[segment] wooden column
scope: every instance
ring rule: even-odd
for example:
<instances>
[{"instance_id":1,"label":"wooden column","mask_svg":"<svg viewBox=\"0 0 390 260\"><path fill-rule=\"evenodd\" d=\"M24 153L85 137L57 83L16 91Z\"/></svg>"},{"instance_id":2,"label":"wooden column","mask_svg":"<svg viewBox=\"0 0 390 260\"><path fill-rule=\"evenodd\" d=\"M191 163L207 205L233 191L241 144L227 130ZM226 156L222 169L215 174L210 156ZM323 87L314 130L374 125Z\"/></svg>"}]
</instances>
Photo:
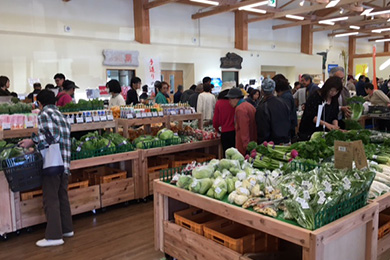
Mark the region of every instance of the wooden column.
<instances>
[{"instance_id":1,"label":"wooden column","mask_svg":"<svg viewBox=\"0 0 390 260\"><path fill-rule=\"evenodd\" d=\"M235 11L235 48L242 50L248 50L248 15L245 11Z\"/></svg>"},{"instance_id":2,"label":"wooden column","mask_svg":"<svg viewBox=\"0 0 390 260\"><path fill-rule=\"evenodd\" d=\"M302 25L301 28L301 53L312 55L313 53L313 33L312 31L313 25Z\"/></svg>"},{"instance_id":3,"label":"wooden column","mask_svg":"<svg viewBox=\"0 0 390 260\"><path fill-rule=\"evenodd\" d=\"M390 42L384 42L384 52L389 52L390 50Z\"/></svg>"},{"instance_id":4,"label":"wooden column","mask_svg":"<svg viewBox=\"0 0 390 260\"><path fill-rule=\"evenodd\" d=\"M150 33L149 14L149 10L144 8L144 5L148 3L150 1L146 0L135 0L137 1L133 1L134 16L135 38L136 41L145 44L150 44Z\"/></svg>"},{"instance_id":5,"label":"wooden column","mask_svg":"<svg viewBox=\"0 0 390 260\"><path fill-rule=\"evenodd\" d=\"M348 75L353 75L354 67L354 56L356 53L356 38L350 36L349 38L348 55Z\"/></svg>"}]
</instances>

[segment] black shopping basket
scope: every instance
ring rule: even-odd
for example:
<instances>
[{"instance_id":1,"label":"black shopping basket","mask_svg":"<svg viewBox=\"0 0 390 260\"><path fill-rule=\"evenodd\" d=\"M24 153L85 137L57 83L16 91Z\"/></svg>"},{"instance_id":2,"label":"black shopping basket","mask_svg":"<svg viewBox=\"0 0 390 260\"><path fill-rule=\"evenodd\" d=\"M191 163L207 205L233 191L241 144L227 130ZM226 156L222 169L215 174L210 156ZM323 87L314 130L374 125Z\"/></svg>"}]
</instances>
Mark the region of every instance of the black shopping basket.
<instances>
[{"instance_id":1,"label":"black shopping basket","mask_svg":"<svg viewBox=\"0 0 390 260\"><path fill-rule=\"evenodd\" d=\"M43 158L39 152L35 151L35 152L27 154L18 157L2 160L2 167L9 185L10 189L14 192L20 192L29 190L40 187L42 184L42 176Z\"/></svg>"}]
</instances>

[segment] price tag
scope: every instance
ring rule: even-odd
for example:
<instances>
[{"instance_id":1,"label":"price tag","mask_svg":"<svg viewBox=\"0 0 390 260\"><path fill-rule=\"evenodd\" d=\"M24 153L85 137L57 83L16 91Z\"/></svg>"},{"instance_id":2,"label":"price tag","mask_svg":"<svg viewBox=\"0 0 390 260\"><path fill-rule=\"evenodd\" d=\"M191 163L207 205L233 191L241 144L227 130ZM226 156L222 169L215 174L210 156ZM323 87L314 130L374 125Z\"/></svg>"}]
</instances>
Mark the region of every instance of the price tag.
<instances>
[{"instance_id":1,"label":"price tag","mask_svg":"<svg viewBox=\"0 0 390 260\"><path fill-rule=\"evenodd\" d=\"M250 181L251 186L255 186L256 184L256 180L252 179Z\"/></svg>"},{"instance_id":2,"label":"price tag","mask_svg":"<svg viewBox=\"0 0 390 260\"><path fill-rule=\"evenodd\" d=\"M177 114L175 110L173 110L169 113L172 115L177 115Z\"/></svg>"},{"instance_id":3,"label":"price tag","mask_svg":"<svg viewBox=\"0 0 390 260\"><path fill-rule=\"evenodd\" d=\"M81 117L77 117L76 120L77 123L80 124L84 123L84 119Z\"/></svg>"},{"instance_id":4,"label":"price tag","mask_svg":"<svg viewBox=\"0 0 390 260\"><path fill-rule=\"evenodd\" d=\"M153 112L152 115L154 117L158 117L158 112Z\"/></svg>"},{"instance_id":5,"label":"price tag","mask_svg":"<svg viewBox=\"0 0 390 260\"><path fill-rule=\"evenodd\" d=\"M321 192L318 192L319 197L320 197L317 203L321 205L326 201L325 194L323 191L319 191Z\"/></svg>"},{"instance_id":6,"label":"price tag","mask_svg":"<svg viewBox=\"0 0 390 260\"><path fill-rule=\"evenodd\" d=\"M141 114L142 118L146 118L147 117L147 113L146 112L142 112Z\"/></svg>"},{"instance_id":7,"label":"price tag","mask_svg":"<svg viewBox=\"0 0 390 260\"><path fill-rule=\"evenodd\" d=\"M76 151L79 152L81 151L81 147L79 147L81 146L77 147Z\"/></svg>"},{"instance_id":8,"label":"price tag","mask_svg":"<svg viewBox=\"0 0 390 260\"><path fill-rule=\"evenodd\" d=\"M148 117L152 117L152 113L150 112L148 112L146 116Z\"/></svg>"},{"instance_id":9,"label":"price tag","mask_svg":"<svg viewBox=\"0 0 390 260\"><path fill-rule=\"evenodd\" d=\"M277 178L279 176L279 172L275 171L273 171L271 175L273 178Z\"/></svg>"},{"instance_id":10,"label":"price tag","mask_svg":"<svg viewBox=\"0 0 390 260\"><path fill-rule=\"evenodd\" d=\"M301 204L302 209L308 209L310 208L307 202L303 199L299 197L296 199L297 202Z\"/></svg>"},{"instance_id":11,"label":"price tag","mask_svg":"<svg viewBox=\"0 0 390 260\"><path fill-rule=\"evenodd\" d=\"M105 122L103 121L107 121L107 117L104 115L105 116L100 116L100 121Z\"/></svg>"},{"instance_id":12,"label":"price tag","mask_svg":"<svg viewBox=\"0 0 390 260\"><path fill-rule=\"evenodd\" d=\"M74 120L73 117L69 117L71 118L67 118L67 122L70 124L74 124Z\"/></svg>"},{"instance_id":13,"label":"price tag","mask_svg":"<svg viewBox=\"0 0 390 260\"><path fill-rule=\"evenodd\" d=\"M292 195L295 195L296 194L296 190L294 186L293 187L291 183L288 187L289 190Z\"/></svg>"},{"instance_id":14,"label":"price tag","mask_svg":"<svg viewBox=\"0 0 390 260\"><path fill-rule=\"evenodd\" d=\"M136 113L136 117L137 119L142 118L142 115L140 113Z\"/></svg>"},{"instance_id":15,"label":"price tag","mask_svg":"<svg viewBox=\"0 0 390 260\"><path fill-rule=\"evenodd\" d=\"M325 187L325 192L328 193L332 192L332 186L329 182L325 180L324 182L323 180L323 184Z\"/></svg>"},{"instance_id":16,"label":"price tag","mask_svg":"<svg viewBox=\"0 0 390 260\"><path fill-rule=\"evenodd\" d=\"M26 128L33 128L34 126L33 121L27 121L26 124Z\"/></svg>"},{"instance_id":17,"label":"price tag","mask_svg":"<svg viewBox=\"0 0 390 260\"><path fill-rule=\"evenodd\" d=\"M266 187L266 188L268 192L268 193L272 193L274 190L272 186L270 186Z\"/></svg>"},{"instance_id":18,"label":"price tag","mask_svg":"<svg viewBox=\"0 0 390 260\"><path fill-rule=\"evenodd\" d=\"M86 123L91 123L92 121L92 117L86 117L85 120Z\"/></svg>"},{"instance_id":19,"label":"price tag","mask_svg":"<svg viewBox=\"0 0 390 260\"><path fill-rule=\"evenodd\" d=\"M98 116L94 116L93 119L94 122L100 122L100 117Z\"/></svg>"},{"instance_id":20,"label":"price tag","mask_svg":"<svg viewBox=\"0 0 390 260\"><path fill-rule=\"evenodd\" d=\"M133 119L133 115L130 113L128 114L127 115L127 119Z\"/></svg>"},{"instance_id":21,"label":"price tag","mask_svg":"<svg viewBox=\"0 0 390 260\"><path fill-rule=\"evenodd\" d=\"M341 180L343 180L343 187L347 190L349 190L351 188L351 184L350 180L346 177L345 177Z\"/></svg>"},{"instance_id":22,"label":"price tag","mask_svg":"<svg viewBox=\"0 0 390 260\"><path fill-rule=\"evenodd\" d=\"M361 179L358 173L356 172L355 171L354 176L357 180L361 180Z\"/></svg>"},{"instance_id":23,"label":"price tag","mask_svg":"<svg viewBox=\"0 0 390 260\"><path fill-rule=\"evenodd\" d=\"M302 188L305 188L303 189L308 190L312 188L312 184L308 181L302 181Z\"/></svg>"},{"instance_id":24,"label":"price tag","mask_svg":"<svg viewBox=\"0 0 390 260\"><path fill-rule=\"evenodd\" d=\"M10 130L11 128L11 124L9 123L2 123L2 126L3 130Z\"/></svg>"},{"instance_id":25,"label":"price tag","mask_svg":"<svg viewBox=\"0 0 390 260\"><path fill-rule=\"evenodd\" d=\"M303 191L304 199L306 200L310 200L310 195L308 191L306 190L307 191Z\"/></svg>"},{"instance_id":26,"label":"price tag","mask_svg":"<svg viewBox=\"0 0 390 260\"><path fill-rule=\"evenodd\" d=\"M113 115L107 115L107 120L109 121L113 121L114 120Z\"/></svg>"},{"instance_id":27,"label":"price tag","mask_svg":"<svg viewBox=\"0 0 390 260\"><path fill-rule=\"evenodd\" d=\"M158 116L163 117L164 115L163 111L159 111L161 112L158 112Z\"/></svg>"},{"instance_id":28,"label":"price tag","mask_svg":"<svg viewBox=\"0 0 390 260\"><path fill-rule=\"evenodd\" d=\"M220 194L222 191L223 190L219 187L218 186L215 190L215 193Z\"/></svg>"}]
</instances>

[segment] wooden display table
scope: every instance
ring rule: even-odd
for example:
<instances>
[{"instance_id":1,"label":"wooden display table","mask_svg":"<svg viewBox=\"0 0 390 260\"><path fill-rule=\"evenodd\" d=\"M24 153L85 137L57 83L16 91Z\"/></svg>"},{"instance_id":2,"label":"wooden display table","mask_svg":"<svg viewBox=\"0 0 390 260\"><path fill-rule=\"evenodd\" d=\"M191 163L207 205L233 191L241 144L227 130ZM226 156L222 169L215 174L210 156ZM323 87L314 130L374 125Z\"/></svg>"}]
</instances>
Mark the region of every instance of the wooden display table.
<instances>
[{"instance_id":1,"label":"wooden display table","mask_svg":"<svg viewBox=\"0 0 390 260\"><path fill-rule=\"evenodd\" d=\"M390 249L390 234L388 234L386 235L380 239L376 239L378 240L377 252L378 258L384 253ZM390 193L387 193L375 199L374 202L378 203L379 205L379 212L381 212L389 208L390 208Z\"/></svg>"},{"instance_id":2,"label":"wooden display table","mask_svg":"<svg viewBox=\"0 0 390 260\"><path fill-rule=\"evenodd\" d=\"M172 185L156 180L154 184L155 237L155 248L181 260L194 259L206 259L210 260L225 259L243 260L247 258L235 252L184 228L172 223L172 213L181 208L177 208L178 201L204 210L252 228L293 243L302 247L303 260L323 260L325 250L331 243L339 243L339 239L348 238L349 242L355 239L350 233L359 228L364 228L366 232L365 239L365 257L361 259L372 260L377 258L377 248L378 218L379 207L377 203L372 203L344 217L314 231L307 230L236 206L184 190ZM342 252L332 251L326 259L337 259ZM342 250L349 252L358 249L346 247ZM352 257L347 259L356 259Z\"/></svg>"}]
</instances>

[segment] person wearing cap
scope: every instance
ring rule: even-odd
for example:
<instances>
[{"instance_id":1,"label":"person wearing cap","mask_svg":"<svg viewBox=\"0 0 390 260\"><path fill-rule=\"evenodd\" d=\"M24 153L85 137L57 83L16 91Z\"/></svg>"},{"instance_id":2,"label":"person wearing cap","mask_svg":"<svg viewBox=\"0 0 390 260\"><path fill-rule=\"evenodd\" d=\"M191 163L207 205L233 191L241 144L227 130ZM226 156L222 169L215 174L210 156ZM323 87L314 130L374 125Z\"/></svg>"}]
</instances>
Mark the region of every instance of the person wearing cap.
<instances>
[{"instance_id":1,"label":"person wearing cap","mask_svg":"<svg viewBox=\"0 0 390 260\"><path fill-rule=\"evenodd\" d=\"M203 87L203 93L199 94L197 104L197 112L203 114L203 119L206 120L212 120L213 118L214 111L216 102L216 98L215 97L211 92L212 89L211 84L204 84Z\"/></svg>"},{"instance_id":2,"label":"person wearing cap","mask_svg":"<svg viewBox=\"0 0 390 260\"><path fill-rule=\"evenodd\" d=\"M74 94L76 88L78 88L73 81L69 80L65 80L62 85L63 89L57 96L57 106L60 107L64 106L67 104L72 102L72 97Z\"/></svg>"},{"instance_id":3,"label":"person wearing cap","mask_svg":"<svg viewBox=\"0 0 390 260\"><path fill-rule=\"evenodd\" d=\"M262 83L262 91L263 99L258 107L256 112L257 134L257 139L259 143L268 142L272 141L276 144L286 144L290 142L291 132L291 121L290 110L288 106L284 100L274 95L276 85L274 80L267 78Z\"/></svg>"},{"instance_id":4,"label":"person wearing cap","mask_svg":"<svg viewBox=\"0 0 390 260\"><path fill-rule=\"evenodd\" d=\"M201 92L202 94L203 90L203 84L198 84L195 90L195 93L191 95L188 102L190 106L195 108L195 111L197 111L197 108L198 98Z\"/></svg>"},{"instance_id":5,"label":"person wearing cap","mask_svg":"<svg viewBox=\"0 0 390 260\"><path fill-rule=\"evenodd\" d=\"M234 119L235 109L230 105L229 100L226 96L231 88L231 84L224 82L222 86L221 91L218 97L218 101L216 102L213 119L213 126L215 129L215 131L221 134L221 141L224 153L228 148L235 147L235 130Z\"/></svg>"},{"instance_id":6,"label":"person wearing cap","mask_svg":"<svg viewBox=\"0 0 390 260\"><path fill-rule=\"evenodd\" d=\"M235 113L236 147L241 154L245 155L249 142L253 141L257 141L257 128L255 119L256 109L250 103L246 102L243 98L244 96L240 88L231 88L225 98L229 98L229 102L232 107L235 108Z\"/></svg>"}]
</instances>

